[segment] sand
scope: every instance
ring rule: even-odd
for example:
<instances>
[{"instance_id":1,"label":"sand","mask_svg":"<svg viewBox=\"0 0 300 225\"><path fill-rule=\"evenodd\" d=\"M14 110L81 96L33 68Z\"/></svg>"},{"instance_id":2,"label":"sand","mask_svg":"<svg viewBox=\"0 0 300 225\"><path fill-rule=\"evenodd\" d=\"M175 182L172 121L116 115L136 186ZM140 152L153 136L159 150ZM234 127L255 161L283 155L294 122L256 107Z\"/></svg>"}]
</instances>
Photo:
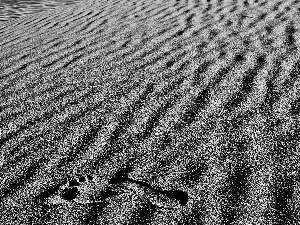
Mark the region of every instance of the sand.
<instances>
[{"instance_id":1,"label":"sand","mask_svg":"<svg viewBox=\"0 0 300 225\"><path fill-rule=\"evenodd\" d=\"M299 114L300 104L299 21L300 1L234 0L187 1L171 0L134 1L124 0L98 1L84 2L0 23L0 137L1 160L0 175L0 224L250 224L300 224L300 188L299 167L300 131ZM170 195L155 192L153 189L163 191L180 190L188 195L188 202L183 205ZM94 180L82 182L78 188L69 187L71 180L90 175ZM114 184L120 171L126 177L147 185L122 180ZM69 201L61 197L68 194Z\"/></svg>"},{"instance_id":2,"label":"sand","mask_svg":"<svg viewBox=\"0 0 300 225\"><path fill-rule=\"evenodd\" d=\"M59 8L67 6L69 7L75 3L78 3L82 1L80 0L1 0L0 3L0 23L20 18L23 19L23 17L34 14L38 12L45 11L50 11L50 10Z\"/></svg>"}]
</instances>

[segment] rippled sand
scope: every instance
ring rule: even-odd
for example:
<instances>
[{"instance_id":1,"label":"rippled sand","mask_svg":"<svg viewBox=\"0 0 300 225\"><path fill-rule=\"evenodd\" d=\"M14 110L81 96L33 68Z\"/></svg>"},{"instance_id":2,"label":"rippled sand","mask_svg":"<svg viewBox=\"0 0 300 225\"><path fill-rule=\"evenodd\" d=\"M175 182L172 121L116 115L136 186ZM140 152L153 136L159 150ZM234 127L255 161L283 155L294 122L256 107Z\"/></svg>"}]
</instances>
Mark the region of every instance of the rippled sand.
<instances>
[{"instance_id":1,"label":"rippled sand","mask_svg":"<svg viewBox=\"0 0 300 225\"><path fill-rule=\"evenodd\" d=\"M105 1L86 1L74 6L59 8L52 11L38 13L0 24L0 147L2 151L0 173L0 224L260 224L300 224L300 184L299 171L300 125L299 121L300 99L299 23L300 1L232 0L188 1L170 0L150 1L109 0ZM88 177L84 182L75 181Z\"/></svg>"},{"instance_id":2,"label":"rippled sand","mask_svg":"<svg viewBox=\"0 0 300 225\"><path fill-rule=\"evenodd\" d=\"M83 2L80 0L1 0L0 3L0 23L20 18L22 19L25 16L35 14L36 12L47 11L61 7L69 6L78 3Z\"/></svg>"}]
</instances>

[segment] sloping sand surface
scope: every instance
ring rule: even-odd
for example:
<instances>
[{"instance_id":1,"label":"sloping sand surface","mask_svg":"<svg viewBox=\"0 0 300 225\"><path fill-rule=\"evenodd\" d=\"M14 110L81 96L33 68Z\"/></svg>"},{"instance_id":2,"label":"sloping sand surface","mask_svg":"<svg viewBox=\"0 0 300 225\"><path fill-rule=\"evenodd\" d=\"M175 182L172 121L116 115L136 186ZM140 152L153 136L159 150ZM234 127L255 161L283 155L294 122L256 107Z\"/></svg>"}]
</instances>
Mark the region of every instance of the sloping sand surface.
<instances>
[{"instance_id":1,"label":"sloping sand surface","mask_svg":"<svg viewBox=\"0 0 300 225\"><path fill-rule=\"evenodd\" d=\"M19 18L23 18L21 17L33 14L37 12L46 11L53 9L64 7L67 5L70 7L69 5L73 5L75 3L81 2L81 0L1 0L0 3L0 23L14 19Z\"/></svg>"},{"instance_id":2,"label":"sloping sand surface","mask_svg":"<svg viewBox=\"0 0 300 225\"><path fill-rule=\"evenodd\" d=\"M299 30L300 0L290 0L181 0L114 0L100 1L95 0L32 15L0 24L0 187L0 224L246 224L300 224L300 175L299 171L300 129L300 71Z\"/></svg>"}]
</instances>

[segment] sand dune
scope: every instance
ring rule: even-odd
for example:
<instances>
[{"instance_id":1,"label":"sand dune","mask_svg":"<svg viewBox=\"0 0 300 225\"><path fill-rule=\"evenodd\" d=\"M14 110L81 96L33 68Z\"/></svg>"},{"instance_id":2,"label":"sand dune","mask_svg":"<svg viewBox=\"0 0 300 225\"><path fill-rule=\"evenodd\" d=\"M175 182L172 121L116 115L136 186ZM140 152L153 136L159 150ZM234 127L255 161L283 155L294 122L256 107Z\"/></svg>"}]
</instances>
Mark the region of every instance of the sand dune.
<instances>
[{"instance_id":1,"label":"sand dune","mask_svg":"<svg viewBox=\"0 0 300 225\"><path fill-rule=\"evenodd\" d=\"M30 15L0 24L0 144L1 148L0 177L0 224L298 224L300 220L299 142L300 138L299 25L300 2L296 0L247 0L243 1L233 0L159 0L141 1L119 0L81 2L76 5Z\"/></svg>"}]
</instances>

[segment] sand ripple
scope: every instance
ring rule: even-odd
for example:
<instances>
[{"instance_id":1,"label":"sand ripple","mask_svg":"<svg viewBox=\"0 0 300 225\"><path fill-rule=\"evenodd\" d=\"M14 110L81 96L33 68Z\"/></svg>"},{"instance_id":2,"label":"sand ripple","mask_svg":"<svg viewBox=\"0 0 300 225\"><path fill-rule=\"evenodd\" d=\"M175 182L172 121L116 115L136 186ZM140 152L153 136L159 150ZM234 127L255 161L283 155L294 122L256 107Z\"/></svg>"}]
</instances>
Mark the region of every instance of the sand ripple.
<instances>
[{"instance_id":1,"label":"sand ripple","mask_svg":"<svg viewBox=\"0 0 300 225\"><path fill-rule=\"evenodd\" d=\"M23 18L0 23L0 182L0 224L298 224L300 219L299 210L300 189L299 170L300 127L299 114L300 103L299 22L300 1L234 0L187 1L171 0L130 1L126 0L87 1L77 5L29 15ZM82 182L73 180L81 178Z\"/></svg>"}]
</instances>

